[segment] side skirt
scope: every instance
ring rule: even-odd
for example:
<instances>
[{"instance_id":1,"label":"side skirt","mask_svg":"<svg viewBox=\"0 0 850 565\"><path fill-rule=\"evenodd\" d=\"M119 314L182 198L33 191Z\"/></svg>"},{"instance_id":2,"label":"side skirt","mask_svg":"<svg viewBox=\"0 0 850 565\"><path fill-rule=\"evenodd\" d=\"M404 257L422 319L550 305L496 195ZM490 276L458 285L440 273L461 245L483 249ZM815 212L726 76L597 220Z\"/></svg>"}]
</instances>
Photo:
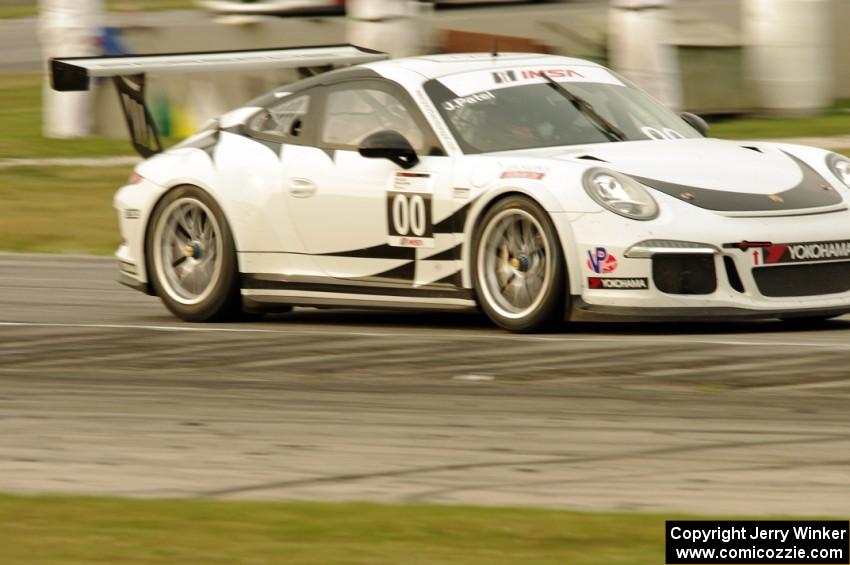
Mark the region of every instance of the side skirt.
<instances>
[{"instance_id":1,"label":"side skirt","mask_svg":"<svg viewBox=\"0 0 850 565\"><path fill-rule=\"evenodd\" d=\"M405 308L411 309L470 310L477 308L472 291L428 286L418 288L357 285L348 283L339 284L320 282L312 282L272 279L271 275L242 275L241 291L244 303L250 307L262 307L262 305L323 306L394 309Z\"/></svg>"}]
</instances>

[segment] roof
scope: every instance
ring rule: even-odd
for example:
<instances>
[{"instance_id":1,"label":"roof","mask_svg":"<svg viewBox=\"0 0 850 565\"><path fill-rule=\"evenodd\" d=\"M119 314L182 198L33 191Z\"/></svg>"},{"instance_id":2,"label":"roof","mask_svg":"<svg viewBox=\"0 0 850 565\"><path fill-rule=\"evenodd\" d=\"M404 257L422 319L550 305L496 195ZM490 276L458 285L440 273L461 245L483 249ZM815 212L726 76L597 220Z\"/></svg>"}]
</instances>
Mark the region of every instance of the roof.
<instances>
[{"instance_id":1,"label":"roof","mask_svg":"<svg viewBox=\"0 0 850 565\"><path fill-rule=\"evenodd\" d=\"M534 53L500 53L495 57L488 53L473 53L438 54L396 59L375 62L363 65L383 74L391 74L393 68L400 68L417 73L428 79L459 73L484 70L495 70L506 69L518 66L553 65L565 65L602 67L592 61L555 55L549 55Z\"/></svg>"}]
</instances>

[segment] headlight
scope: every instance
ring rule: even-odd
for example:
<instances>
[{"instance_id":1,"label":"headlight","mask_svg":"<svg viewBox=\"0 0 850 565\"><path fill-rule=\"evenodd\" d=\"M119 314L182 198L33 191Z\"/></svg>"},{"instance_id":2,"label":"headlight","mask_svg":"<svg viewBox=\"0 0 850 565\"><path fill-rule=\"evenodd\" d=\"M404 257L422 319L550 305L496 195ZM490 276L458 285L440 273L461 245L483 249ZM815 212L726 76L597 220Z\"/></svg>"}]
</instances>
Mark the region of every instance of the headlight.
<instances>
[{"instance_id":1,"label":"headlight","mask_svg":"<svg viewBox=\"0 0 850 565\"><path fill-rule=\"evenodd\" d=\"M830 170L835 175L850 189L850 159L847 158L838 154L832 153L827 159L827 163Z\"/></svg>"},{"instance_id":2,"label":"headlight","mask_svg":"<svg viewBox=\"0 0 850 565\"><path fill-rule=\"evenodd\" d=\"M651 220L658 216L658 207L655 201L646 189L634 180L622 174L607 169L595 168L586 172L583 178L584 188L591 198L605 208L620 215L637 220Z\"/></svg>"}]
</instances>

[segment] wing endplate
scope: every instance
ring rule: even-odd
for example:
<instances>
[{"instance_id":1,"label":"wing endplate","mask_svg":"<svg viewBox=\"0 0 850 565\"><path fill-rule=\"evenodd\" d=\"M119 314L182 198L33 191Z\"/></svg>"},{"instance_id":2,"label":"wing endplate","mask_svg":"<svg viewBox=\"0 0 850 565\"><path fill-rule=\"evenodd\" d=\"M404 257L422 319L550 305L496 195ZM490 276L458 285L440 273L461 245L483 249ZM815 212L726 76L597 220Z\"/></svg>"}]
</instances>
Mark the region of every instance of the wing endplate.
<instances>
[{"instance_id":1,"label":"wing endplate","mask_svg":"<svg viewBox=\"0 0 850 565\"><path fill-rule=\"evenodd\" d=\"M144 100L145 82L145 74L130 76L118 76L112 77L127 125L133 147L142 157L147 158L164 150L155 124Z\"/></svg>"}]
</instances>

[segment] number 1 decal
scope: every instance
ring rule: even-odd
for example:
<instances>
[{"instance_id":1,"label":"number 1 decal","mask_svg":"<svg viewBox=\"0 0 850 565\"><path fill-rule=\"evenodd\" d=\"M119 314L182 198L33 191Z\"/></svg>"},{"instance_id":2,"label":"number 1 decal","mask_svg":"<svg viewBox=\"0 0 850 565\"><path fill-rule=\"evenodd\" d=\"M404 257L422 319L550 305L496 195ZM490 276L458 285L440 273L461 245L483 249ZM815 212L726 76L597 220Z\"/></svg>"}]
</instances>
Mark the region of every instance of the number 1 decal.
<instances>
[{"instance_id":1,"label":"number 1 decal","mask_svg":"<svg viewBox=\"0 0 850 565\"><path fill-rule=\"evenodd\" d=\"M416 173L403 171L395 173L391 180L391 184L387 194L387 214L389 237L389 245L404 247L434 247L432 213L432 179L430 173Z\"/></svg>"}]
</instances>

